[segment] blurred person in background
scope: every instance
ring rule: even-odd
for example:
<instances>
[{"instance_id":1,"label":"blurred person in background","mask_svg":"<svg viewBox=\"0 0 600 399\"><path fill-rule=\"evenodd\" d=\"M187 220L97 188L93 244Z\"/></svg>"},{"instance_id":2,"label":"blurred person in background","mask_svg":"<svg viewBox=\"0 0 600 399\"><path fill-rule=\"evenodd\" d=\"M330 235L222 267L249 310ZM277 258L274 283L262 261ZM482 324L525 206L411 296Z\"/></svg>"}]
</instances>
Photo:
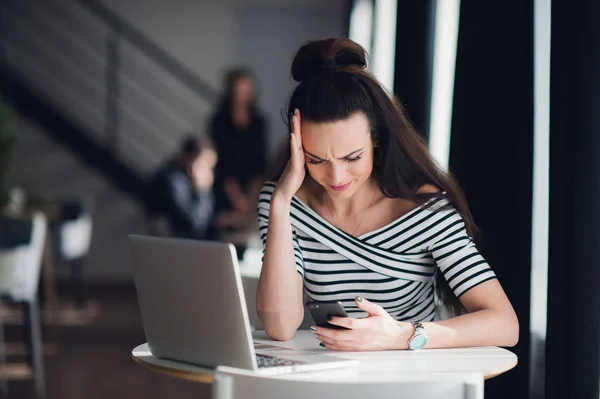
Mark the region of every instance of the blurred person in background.
<instances>
[{"instance_id":1,"label":"blurred person in background","mask_svg":"<svg viewBox=\"0 0 600 399\"><path fill-rule=\"evenodd\" d=\"M177 237L197 239L212 239L214 235L214 198L212 193L214 178L214 170L217 160L217 153L211 141L206 137L194 136L186 137L182 142L178 154L159 169L151 179L148 188L149 215L166 217L169 226L170 234Z\"/></svg>"},{"instance_id":2,"label":"blurred person in background","mask_svg":"<svg viewBox=\"0 0 600 399\"><path fill-rule=\"evenodd\" d=\"M221 102L210 121L210 132L219 156L216 171L214 192L216 203L216 228L222 232L245 231L254 220L254 211L259 191L264 181L266 158L265 148L266 124L264 117L257 108L254 76L250 71L243 69L235 69L228 72L225 79L225 89ZM245 245L237 245L239 255Z\"/></svg>"}]
</instances>

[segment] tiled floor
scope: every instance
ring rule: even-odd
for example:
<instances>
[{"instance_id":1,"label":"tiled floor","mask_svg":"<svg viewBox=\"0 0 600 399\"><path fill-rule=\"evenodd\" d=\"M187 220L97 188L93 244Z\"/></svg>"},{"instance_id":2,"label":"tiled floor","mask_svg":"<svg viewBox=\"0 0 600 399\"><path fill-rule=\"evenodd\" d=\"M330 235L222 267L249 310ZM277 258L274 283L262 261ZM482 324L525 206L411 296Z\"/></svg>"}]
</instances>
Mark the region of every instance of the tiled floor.
<instances>
[{"instance_id":1,"label":"tiled floor","mask_svg":"<svg viewBox=\"0 0 600 399\"><path fill-rule=\"evenodd\" d=\"M130 356L131 348L145 341L134 291L121 289L114 293L109 291L96 295L91 301L98 313L93 324L85 326L44 327L45 342L50 344L50 354L44 356L47 384L47 399L146 398L210 398L210 386L181 380L152 373L134 362ZM8 386L8 398L21 399L34 398L33 381L11 381ZM20 326L6 326L6 339L12 341L20 337ZM10 356L9 361L23 360L21 356Z\"/></svg>"}]
</instances>

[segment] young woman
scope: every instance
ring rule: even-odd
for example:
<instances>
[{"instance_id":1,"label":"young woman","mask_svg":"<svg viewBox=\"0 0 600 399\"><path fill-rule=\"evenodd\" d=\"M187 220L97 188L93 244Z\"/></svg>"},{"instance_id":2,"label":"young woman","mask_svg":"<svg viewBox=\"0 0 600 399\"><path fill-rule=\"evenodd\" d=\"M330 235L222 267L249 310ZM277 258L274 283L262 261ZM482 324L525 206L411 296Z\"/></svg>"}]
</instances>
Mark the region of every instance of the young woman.
<instances>
[{"instance_id":1,"label":"young woman","mask_svg":"<svg viewBox=\"0 0 600 399\"><path fill-rule=\"evenodd\" d=\"M250 206L254 207L260 188L264 183L264 176L266 160L265 149L266 121L256 105L255 84L255 78L250 71L243 69L234 69L227 73L225 81L225 91L219 107L210 122L210 129L212 138L215 143L219 158L216 169L215 186L217 221L217 227L226 230L233 230L244 229L253 212Z\"/></svg>"},{"instance_id":2,"label":"young woman","mask_svg":"<svg viewBox=\"0 0 600 399\"><path fill-rule=\"evenodd\" d=\"M400 106L366 70L366 53L359 45L346 38L331 38L308 43L300 48L292 63L292 77L299 83L290 99L289 110L291 129L289 161L276 183L267 183L262 190L258 207L258 215L264 246L264 260L257 293L257 310L268 335L277 340L290 340L303 319L303 290L312 301L341 301L351 318L332 318L329 322L348 330L311 327L323 346L336 350L384 350L496 345L513 347L518 339L518 319L494 273L476 249L472 239L473 223L463 195L451 177L436 166L424 142L411 125ZM443 303L454 310L458 316L441 321L435 320L435 290Z\"/></svg>"}]
</instances>

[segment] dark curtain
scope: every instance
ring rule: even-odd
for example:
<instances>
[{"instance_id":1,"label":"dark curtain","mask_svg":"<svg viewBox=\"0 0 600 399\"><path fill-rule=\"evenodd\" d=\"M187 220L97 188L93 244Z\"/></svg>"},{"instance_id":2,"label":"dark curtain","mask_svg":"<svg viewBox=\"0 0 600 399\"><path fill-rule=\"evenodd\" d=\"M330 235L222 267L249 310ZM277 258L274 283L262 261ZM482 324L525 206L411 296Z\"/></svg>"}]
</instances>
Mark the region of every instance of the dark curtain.
<instances>
[{"instance_id":1,"label":"dark curtain","mask_svg":"<svg viewBox=\"0 0 600 399\"><path fill-rule=\"evenodd\" d=\"M466 195L479 231L476 241L480 250L496 273L519 318L520 324L520 337L518 345L512 349L519 357L518 366L511 371L486 382L486 398L526 398L528 390L530 293L531 265L531 219L533 148L533 1L514 0L492 1L462 0L461 4L451 138L450 169L456 176Z\"/></svg>"},{"instance_id":2,"label":"dark curtain","mask_svg":"<svg viewBox=\"0 0 600 399\"><path fill-rule=\"evenodd\" d=\"M433 40L435 16L435 8L436 0L398 0L397 11L397 26L396 35L394 91L405 107L411 120L423 136L427 139L429 130L429 117L430 113L433 52Z\"/></svg>"},{"instance_id":3,"label":"dark curtain","mask_svg":"<svg viewBox=\"0 0 600 399\"><path fill-rule=\"evenodd\" d=\"M546 398L573 398L582 399L599 398L599 351L600 329L599 323L600 303L600 193L600 2L596 0L552 0L550 142L550 219L547 334L546 343Z\"/></svg>"}]
</instances>

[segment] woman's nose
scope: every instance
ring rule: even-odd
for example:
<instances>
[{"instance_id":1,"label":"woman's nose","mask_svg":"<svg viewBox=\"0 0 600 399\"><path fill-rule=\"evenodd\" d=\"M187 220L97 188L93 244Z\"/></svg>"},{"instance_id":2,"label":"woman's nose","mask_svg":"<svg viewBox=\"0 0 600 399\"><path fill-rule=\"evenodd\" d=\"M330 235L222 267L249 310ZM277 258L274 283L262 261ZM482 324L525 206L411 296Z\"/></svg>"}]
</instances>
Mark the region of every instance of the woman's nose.
<instances>
[{"instance_id":1,"label":"woman's nose","mask_svg":"<svg viewBox=\"0 0 600 399\"><path fill-rule=\"evenodd\" d=\"M331 163L329 169L329 174L330 184L334 185L338 185L345 184L343 180L344 176L344 169L342 165L338 165L334 163Z\"/></svg>"}]
</instances>

